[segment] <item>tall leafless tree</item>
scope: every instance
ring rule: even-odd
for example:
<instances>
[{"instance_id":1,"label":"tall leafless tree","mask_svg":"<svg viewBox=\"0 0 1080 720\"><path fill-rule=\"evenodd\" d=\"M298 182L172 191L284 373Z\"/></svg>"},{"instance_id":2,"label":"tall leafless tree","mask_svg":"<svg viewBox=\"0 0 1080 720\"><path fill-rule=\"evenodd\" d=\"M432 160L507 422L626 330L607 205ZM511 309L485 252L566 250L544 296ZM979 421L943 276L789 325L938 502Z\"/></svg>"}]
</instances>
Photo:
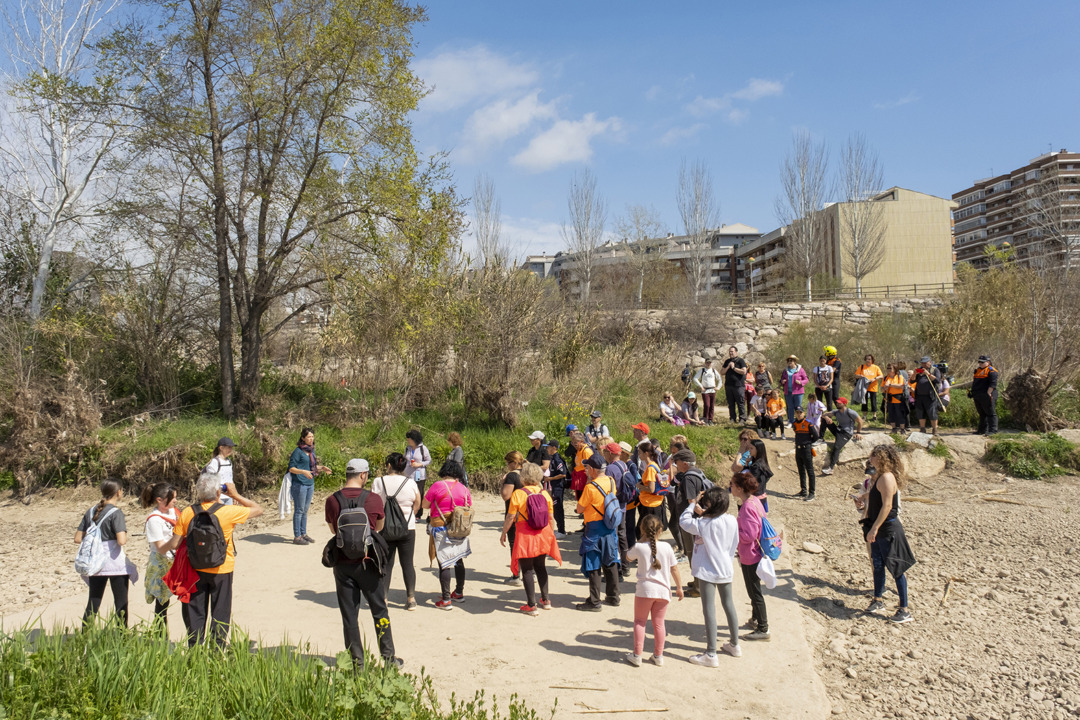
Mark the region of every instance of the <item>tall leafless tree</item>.
<instances>
[{"instance_id":1,"label":"tall leafless tree","mask_svg":"<svg viewBox=\"0 0 1080 720\"><path fill-rule=\"evenodd\" d=\"M581 289L581 303L588 303L598 252L602 242L607 212L606 202L597 189L597 181L595 175L587 168L579 175L575 173L571 181L568 197L569 224L564 223L561 232L570 252L574 255L573 271L576 275Z\"/></svg>"},{"instance_id":2,"label":"tall leafless tree","mask_svg":"<svg viewBox=\"0 0 1080 720\"><path fill-rule=\"evenodd\" d=\"M659 236L663 226L658 212L651 206L636 204L627 206L625 215L617 220L616 225L617 231L624 241L624 249L629 265L638 281L636 296L636 303L641 306L643 299L644 282L649 260L649 241Z\"/></svg>"},{"instance_id":3,"label":"tall leafless tree","mask_svg":"<svg viewBox=\"0 0 1080 720\"><path fill-rule=\"evenodd\" d=\"M1036 237L1041 248L1040 266L1060 265L1064 271L1064 280L1068 281L1073 263L1080 248L1080 180L1070 176L1062 176L1057 165L1040 170L1038 182L1027 190L1027 200L1022 204L1019 219L1029 227L1029 234Z\"/></svg>"},{"instance_id":4,"label":"tall leafless tree","mask_svg":"<svg viewBox=\"0 0 1080 720\"><path fill-rule=\"evenodd\" d=\"M862 298L862 282L865 277L879 268L884 259L887 227L884 204L872 200L883 188L883 169L876 154L869 145L864 135L857 133L849 137L841 152L840 165L840 185L845 203L840 214L840 221L842 233L842 261L845 271L855 279L856 295Z\"/></svg>"},{"instance_id":5,"label":"tall leafless tree","mask_svg":"<svg viewBox=\"0 0 1080 720\"><path fill-rule=\"evenodd\" d=\"M480 174L475 181L472 203L473 207L473 234L476 241L480 265L485 268L504 267L509 263L509 251L501 236L501 202L495 193L494 181L487 174Z\"/></svg>"},{"instance_id":6,"label":"tall leafless tree","mask_svg":"<svg viewBox=\"0 0 1080 720\"><path fill-rule=\"evenodd\" d=\"M825 224L821 212L829 191L828 176L828 153L824 142L815 143L807 131L796 132L791 149L781 165L782 194L776 199L776 212L779 222L787 227L783 261L790 275L805 280L807 300L812 302L813 278L824 266L826 250L824 236Z\"/></svg>"},{"instance_id":7,"label":"tall leafless tree","mask_svg":"<svg viewBox=\"0 0 1080 720\"><path fill-rule=\"evenodd\" d=\"M718 223L719 205L714 196L711 174L704 162L699 160L688 166L684 159L680 166L677 193L677 203L687 239L688 253L686 268L692 288L694 304L699 304L702 295L710 290L710 267L712 258L710 232Z\"/></svg>"},{"instance_id":8,"label":"tall leafless tree","mask_svg":"<svg viewBox=\"0 0 1080 720\"><path fill-rule=\"evenodd\" d=\"M118 0L24 0L5 7L5 42L10 68L5 89L8 99L0 124L0 171L8 178L5 188L34 209L38 228L34 276L28 312L32 319L40 318L54 253L58 244L74 249L98 216L98 210L111 199L110 180L116 179L106 160L115 151L122 126L110 97L116 86L104 69L96 67L97 54L92 45L103 32L107 16L119 4Z\"/></svg>"}]
</instances>

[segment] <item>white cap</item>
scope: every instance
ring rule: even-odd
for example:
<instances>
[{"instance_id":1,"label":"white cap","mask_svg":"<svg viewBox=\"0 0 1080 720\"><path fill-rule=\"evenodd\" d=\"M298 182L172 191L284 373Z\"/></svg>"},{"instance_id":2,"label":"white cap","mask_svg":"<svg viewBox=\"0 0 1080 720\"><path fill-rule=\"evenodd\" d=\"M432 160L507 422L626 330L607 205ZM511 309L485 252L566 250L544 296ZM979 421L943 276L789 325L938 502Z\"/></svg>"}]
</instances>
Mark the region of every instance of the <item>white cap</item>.
<instances>
[{"instance_id":1,"label":"white cap","mask_svg":"<svg viewBox=\"0 0 1080 720\"><path fill-rule=\"evenodd\" d=\"M369 464L367 460L357 458L349 461L346 467L346 474L357 474L365 472L369 472Z\"/></svg>"},{"instance_id":2,"label":"white cap","mask_svg":"<svg viewBox=\"0 0 1080 720\"><path fill-rule=\"evenodd\" d=\"M537 430L527 437L531 440L543 440L545 437L545 433L541 431Z\"/></svg>"}]
</instances>

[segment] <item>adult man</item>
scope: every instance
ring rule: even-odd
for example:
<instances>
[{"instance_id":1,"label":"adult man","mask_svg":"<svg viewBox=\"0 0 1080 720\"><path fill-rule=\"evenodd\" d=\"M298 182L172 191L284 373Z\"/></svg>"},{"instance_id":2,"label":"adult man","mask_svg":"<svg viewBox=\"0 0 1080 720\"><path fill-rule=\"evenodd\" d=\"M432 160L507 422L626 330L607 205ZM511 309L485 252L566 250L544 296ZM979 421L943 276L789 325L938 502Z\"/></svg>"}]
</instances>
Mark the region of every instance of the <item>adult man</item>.
<instances>
[{"instance_id":1,"label":"adult man","mask_svg":"<svg viewBox=\"0 0 1080 720\"><path fill-rule=\"evenodd\" d=\"M385 595L378 575L363 558L354 560L342 555L333 569L338 606L342 619L345 645L352 658L354 671L362 670L364 665L364 650L359 627L358 614L361 597L367 602L373 619L381 657L385 663L400 667L405 663L394 655L394 647ZM369 477L369 463L363 459L351 459L346 467L346 483L342 489L327 498L325 505L325 518L333 534L337 537L339 519L343 513L363 507L372 533L381 531L385 520L384 504L380 496L363 488Z\"/></svg>"},{"instance_id":2,"label":"adult man","mask_svg":"<svg viewBox=\"0 0 1080 720\"><path fill-rule=\"evenodd\" d=\"M795 458L800 480L800 491L797 496L809 502L815 500L815 490L816 480L813 462L813 446L819 437L816 425L808 420L804 408L798 407L795 411L795 421L792 425L795 443ZM807 480L809 480L809 493L807 486Z\"/></svg>"},{"instance_id":3,"label":"adult man","mask_svg":"<svg viewBox=\"0 0 1080 720\"><path fill-rule=\"evenodd\" d=\"M631 427L634 439L634 447L631 456L631 462L636 465L639 471L643 473L646 463L644 459L639 452L638 447L642 442L650 441L649 435L650 429L649 425L645 422L641 422Z\"/></svg>"},{"instance_id":4,"label":"adult man","mask_svg":"<svg viewBox=\"0 0 1080 720\"><path fill-rule=\"evenodd\" d=\"M747 371L747 365L744 359L738 356L737 347L731 346L728 350L728 357L721 368L724 374L724 385L730 421L744 423L746 418L745 382Z\"/></svg>"},{"instance_id":5,"label":"adult man","mask_svg":"<svg viewBox=\"0 0 1080 720\"><path fill-rule=\"evenodd\" d=\"M235 558L234 529L236 525L261 515L263 510L258 504L240 495L232 483L226 484L226 492L236 505L223 505L219 503L220 479L216 473L202 472L196 482L195 489L196 504L182 510L173 530L173 536L162 551L174 550L191 530L196 513L206 513L215 516L224 538L224 560L218 566L195 568L199 579L188 603L182 605L182 617L188 632L188 642L191 647L206 638L208 613L215 642L223 648L228 642L231 619L232 592ZM207 534L206 528L211 527L206 518L202 518L196 523L201 538ZM189 548L189 559L195 561L193 551Z\"/></svg>"},{"instance_id":6,"label":"adult man","mask_svg":"<svg viewBox=\"0 0 1080 720\"><path fill-rule=\"evenodd\" d=\"M999 373L992 365L990 356L982 355L978 357L978 365L974 372L971 387L968 394L973 399L979 418L979 422L976 434L992 435L998 433L998 419L996 408Z\"/></svg>"},{"instance_id":7,"label":"adult man","mask_svg":"<svg viewBox=\"0 0 1080 720\"><path fill-rule=\"evenodd\" d=\"M525 461L539 466L546 471L547 467L548 457L544 445L545 435L542 431L536 430L528 436L532 447L526 453Z\"/></svg>"},{"instance_id":8,"label":"adult man","mask_svg":"<svg viewBox=\"0 0 1080 720\"><path fill-rule=\"evenodd\" d=\"M563 502L565 492L569 479L570 472L564 459L559 453L559 441L550 439L545 448L547 453L549 474L548 479L550 483L554 518L556 522L556 538L560 539L566 537L565 522L565 510Z\"/></svg>"},{"instance_id":9,"label":"adult man","mask_svg":"<svg viewBox=\"0 0 1080 720\"><path fill-rule=\"evenodd\" d=\"M915 415L919 421L920 431L925 431L927 419L931 421L933 435L937 434L939 405L937 389L941 382L941 372L932 365L930 356L925 356L920 359L920 365L910 376L909 383L912 389Z\"/></svg>"},{"instance_id":10,"label":"adult man","mask_svg":"<svg viewBox=\"0 0 1080 720\"><path fill-rule=\"evenodd\" d=\"M842 397L837 399L837 407L835 411L824 413L822 420L822 438L826 431L831 432L835 439L822 471L822 475L831 475L839 460L842 449L850 439L860 440L863 423L862 419L857 412L849 408L847 399Z\"/></svg>"},{"instance_id":11,"label":"adult man","mask_svg":"<svg viewBox=\"0 0 1080 720\"><path fill-rule=\"evenodd\" d=\"M618 443L612 442L599 449L606 464L605 474L614 480L617 494L624 517L617 529L618 542L620 561L620 575L625 578L629 573L627 554L629 549L626 531L625 516L627 501L632 498L632 489L624 487L624 480L630 481L627 464L620 460L621 448Z\"/></svg>"},{"instance_id":12,"label":"adult man","mask_svg":"<svg viewBox=\"0 0 1080 720\"><path fill-rule=\"evenodd\" d=\"M579 610L597 612L601 611L600 584L603 576L606 593L604 603L613 606L620 605L619 574L620 563L617 530L613 528L608 528L603 519L605 495L616 490L614 479L604 474L605 464L601 456L594 454L585 461L585 467L588 478L585 488L580 495L576 510L584 516L585 527L579 551L583 559L581 568L589 583L589 599L575 606Z\"/></svg>"},{"instance_id":13,"label":"adult man","mask_svg":"<svg viewBox=\"0 0 1080 720\"><path fill-rule=\"evenodd\" d=\"M678 519L693 499L697 498L698 494L712 486L704 474L696 465L696 456L688 447L675 452L672 456L672 461L675 465L677 484L674 494L675 498L675 512L674 525L678 527ZM680 533L683 548L688 558L692 558L695 537L680 528L674 532ZM687 585L687 594L691 597L699 597L699 591L695 582L692 578Z\"/></svg>"},{"instance_id":14,"label":"adult man","mask_svg":"<svg viewBox=\"0 0 1080 720\"><path fill-rule=\"evenodd\" d=\"M706 359L704 366L695 374L693 382L699 389L703 405L703 420L710 426L713 422L716 390L721 375L712 367L712 359Z\"/></svg>"},{"instance_id":15,"label":"adult man","mask_svg":"<svg viewBox=\"0 0 1080 720\"><path fill-rule=\"evenodd\" d=\"M681 373L681 379L683 388L685 389L689 386L691 373L691 366L689 362L687 362L684 367Z\"/></svg>"}]
</instances>

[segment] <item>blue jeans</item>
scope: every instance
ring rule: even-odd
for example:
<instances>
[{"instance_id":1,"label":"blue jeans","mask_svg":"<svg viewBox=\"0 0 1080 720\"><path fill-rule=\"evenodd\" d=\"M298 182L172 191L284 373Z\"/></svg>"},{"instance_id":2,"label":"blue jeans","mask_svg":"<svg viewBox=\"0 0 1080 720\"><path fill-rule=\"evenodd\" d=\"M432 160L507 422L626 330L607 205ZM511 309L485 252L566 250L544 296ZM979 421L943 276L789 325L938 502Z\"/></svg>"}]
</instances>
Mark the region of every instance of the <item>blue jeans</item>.
<instances>
[{"instance_id":1,"label":"blue jeans","mask_svg":"<svg viewBox=\"0 0 1080 720\"><path fill-rule=\"evenodd\" d=\"M789 426L794 423L794 415L795 409L802 406L803 393L793 394L789 393L785 393L785 399Z\"/></svg>"},{"instance_id":2,"label":"blue jeans","mask_svg":"<svg viewBox=\"0 0 1080 720\"><path fill-rule=\"evenodd\" d=\"M306 533L308 512L313 496L313 485L302 485L294 481L291 485L291 498L294 506L293 513L293 527L294 537L303 537Z\"/></svg>"},{"instance_id":3,"label":"blue jeans","mask_svg":"<svg viewBox=\"0 0 1080 720\"><path fill-rule=\"evenodd\" d=\"M874 598L882 598L885 589L886 571L884 559L889 549L888 544L890 540L879 536L871 545L871 557L873 566ZM906 575L902 575L896 579L897 592L899 596L899 606L904 608L908 607L908 601ZM894 520L889 520L885 522L897 522Z\"/></svg>"}]
</instances>

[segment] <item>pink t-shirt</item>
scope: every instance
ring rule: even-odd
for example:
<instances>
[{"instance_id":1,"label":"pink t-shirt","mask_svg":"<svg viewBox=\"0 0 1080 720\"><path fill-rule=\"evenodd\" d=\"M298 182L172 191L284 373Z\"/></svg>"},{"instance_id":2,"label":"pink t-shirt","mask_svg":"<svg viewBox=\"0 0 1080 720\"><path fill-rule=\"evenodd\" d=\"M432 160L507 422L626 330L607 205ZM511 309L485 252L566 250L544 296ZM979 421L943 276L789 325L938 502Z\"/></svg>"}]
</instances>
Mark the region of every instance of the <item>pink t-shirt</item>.
<instances>
[{"instance_id":1,"label":"pink t-shirt","mask_svg":"<svg viewBox=\"0 0 1080 720\"><path fill-rule=\"evenodd\" d=\"M762 557L762 553L758 544L761 533L762 519L765 515L764 509L758 497L751 496L744 501L738 512L737 521L739 534L738 553L741 564L746 565L751 565L760 561Z\"/></svg>"},{"instance_id":2,"label":"pink t-shirt","mask_svg":"<svg viewBox=\"0 0 1080 720\"><path fill-rule=\"evenodd\" d=\"M440 518L445 516L448 520L455 506L472 506L471 495L468 489L459 482L450 482L439 480L432 484L425 493L425 500L429 501L431 505L430 518Z\"/></svg>"}]
</instances>

